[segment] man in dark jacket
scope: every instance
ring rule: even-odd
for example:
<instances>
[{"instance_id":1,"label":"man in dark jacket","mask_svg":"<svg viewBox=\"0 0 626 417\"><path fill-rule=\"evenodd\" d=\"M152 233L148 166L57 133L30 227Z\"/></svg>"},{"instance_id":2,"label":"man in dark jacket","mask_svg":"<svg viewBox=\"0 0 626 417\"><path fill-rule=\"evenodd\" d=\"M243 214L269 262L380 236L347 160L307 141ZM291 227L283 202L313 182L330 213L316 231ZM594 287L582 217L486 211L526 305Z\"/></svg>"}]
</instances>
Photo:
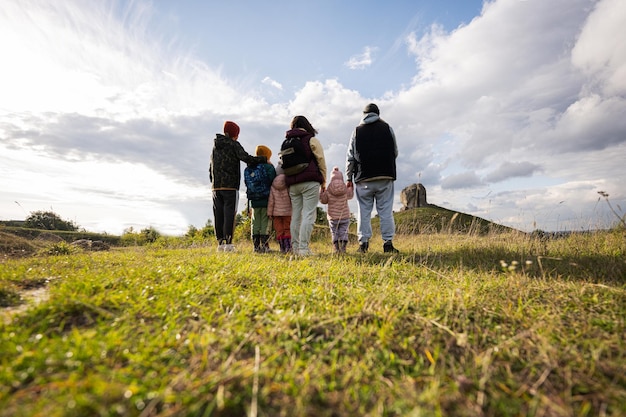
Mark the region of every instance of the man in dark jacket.
<instances>
[{"instance_id":1,"label":"man in dark jacket","mask_svg":"<svg viewBox=\"0 0 626 417\"><path fill-rule=\"evenodd\" d=\"M380 219L381 236L384 242L383 247L384 252L397 253L392 241L395 234L395 224L393 216L394 182L396 178L396 159L398 155L398 150L395 135L393 129L381 119L379 109L376 104L370 103L363 110L364 115L360 124L353 132L347 152L346 173L348 185L354 182L355 186L355 193L358 204L358 216L357 220L359 247L359 251L363 253L367 252L369 248L369 241L372 235L371 216L374 203Z\"/></svg>"},{"instance_id":2,"label":"man in dark jacket","mask_svg":"<svg viewBox=\"0 0 626 417\"><path fill-rule=\"evenodd\" d=\"M232 242L235 220L238 204L238 200L241 177L240 161L253 165L266 162L266 158L262 156L253 156L247 153L237 140L239 135L240 129L238 125L231 121L225 121L224 126L224 134L217 134L215 140L210 162L209 173L212 189L213 209L215 225L215 232L218 243L218 251L234 251L235 247Z\"/></svg>"}]
</instances>

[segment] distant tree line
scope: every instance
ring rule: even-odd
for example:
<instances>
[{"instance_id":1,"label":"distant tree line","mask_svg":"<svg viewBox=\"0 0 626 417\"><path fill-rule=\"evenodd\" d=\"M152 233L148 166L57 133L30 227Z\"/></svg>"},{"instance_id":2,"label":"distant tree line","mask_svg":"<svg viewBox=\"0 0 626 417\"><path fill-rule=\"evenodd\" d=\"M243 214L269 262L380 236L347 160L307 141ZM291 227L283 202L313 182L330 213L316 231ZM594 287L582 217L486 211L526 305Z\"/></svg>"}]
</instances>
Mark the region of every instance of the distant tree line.
<instances>
[{"instance_id":1,"label":"distant tree line","mask_svg":"<svg viewBox=\"0 0 626 417\"><path fill-rule=\"evenodd\" d=\"M30 213L24 221L2 221L0 224L7 226L19 227L27 229L54 231L75 232L79 231L80 227L73 221L64 219L60 216L52 211L39 210ZM138 245L151 244L166 238L157 230L151 226L140 230L136 230L132 227L125 229L120 238L120 243L125 246L130 245ZM201 228L197 228L191 224L183 237L190 241L201 241L215 237L215 231L211 220L207 220L206 224ZM250 222L249 213L245 210L236 216L236 232L238 239L249 239ZM316 220L316 224L323 225L327 225L326 213L321 207L317 207Z\"/></svg>"}]
</instances>

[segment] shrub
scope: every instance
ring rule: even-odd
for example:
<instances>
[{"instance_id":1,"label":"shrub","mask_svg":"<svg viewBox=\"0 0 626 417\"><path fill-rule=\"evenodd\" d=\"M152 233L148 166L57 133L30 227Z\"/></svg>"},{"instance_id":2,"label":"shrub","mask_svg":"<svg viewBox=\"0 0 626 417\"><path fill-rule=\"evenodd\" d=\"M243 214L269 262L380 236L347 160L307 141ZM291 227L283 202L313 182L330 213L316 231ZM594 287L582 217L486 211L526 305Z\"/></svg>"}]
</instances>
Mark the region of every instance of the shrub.
<instances>
[{"instance_id":1,"label":"shrub","mask_svg":"<svg viewBox=\"0 0 626 417\"><path fill-rule=\"evenodd\" d=\"M142 246L148 243L154 243L161 237L161 233L151 226L152 227L145 228L136 233L132 227L124 230L123 234L120 239L122 246Z\"/></svg>"},{"instance_id":2,"label":"shrub","mask_svg":"<svg viewBox=\"0 0 626 417\"><path fill-rule=\"evenodd\" d=\"M44 253L48 255L69 255L75 252L76 248L71 246L71 245L64 241L60 241L62 242L55 243L44 250Z\"/></svg>"},{"instance_id":3,"label":"shrub","mask_svg":"<svg viewBox=\"0 0 626 417\"><path fill-rule=\"evenodd\" d=\"M25 227L36 229L52 230L71 231L77 231L79 228L74 222L61 219L61 217L55 213L50 211L34 211L25 219Z\"/></svg>"}]
</instances>

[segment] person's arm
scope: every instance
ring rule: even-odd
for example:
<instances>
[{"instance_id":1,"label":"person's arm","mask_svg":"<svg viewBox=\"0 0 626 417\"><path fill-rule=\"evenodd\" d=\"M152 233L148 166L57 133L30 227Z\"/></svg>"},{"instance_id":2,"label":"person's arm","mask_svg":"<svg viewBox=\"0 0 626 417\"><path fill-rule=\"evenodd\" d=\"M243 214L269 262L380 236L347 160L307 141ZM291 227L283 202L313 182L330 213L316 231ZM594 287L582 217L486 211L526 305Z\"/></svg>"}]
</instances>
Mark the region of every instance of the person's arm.
<instances>
[{"instance_id":1,"label":"person's arm","mask_svg":"<svg viewBox=\"0 0 626 417\"><path fill-rule=\"evenodd\" d=\"M264 156L255 156L248 154L240 143L236 141L233 141L235 148L236 155L239 160L244 162L249 165L253 165L254 166L260 163L265 163L268 159Z\"/></svg>"},{"instance_id":2,"label":"person's arm","mask_svg":"<svg viewBox=\"0 0 626 417\"><path fill-rule=\"evenodd\" d=\"M395 133L392 128L393 127L389 126L390 132L391 135L393 139L395 156L397 159L398 155L398 150L396 138Z\"/></svg>"},{"instance_id":3,"label":"person's arm","mask_svg":"<svg viewBox=\"0 0 626 417\"><path fill-rule=\"evenodd\" d=\"M349 186L352 184L356 161L354 156L354 152L355 144L354 145L356 134L356 128L353 132L349 142L346 159L346 175L347 185Z\"/></svg>"},{"instance_id":4,"label":"person's arm","mask_svg":"<svg viewBox=\"0 0 626 417\"><path fill-rule=\"evenodd\" d=\"M268 163L267 168L268 175L270 179L271 183L276 178L277 174L275 167L271 164Z\"/></svg>"},{"instance_id":5,"label":"person's arm","mask_svg":"<svg viewBox=\"0 0 626 417\"><path fill-rule=\"evenodd\" d=\"M270 194L268 198L268 203L267 210L268 218L272 219L273 218L274 206L275 204L273 188L270 190Z\"/></svg>"},{"instance_id":6,"label":"person's arm","mask_svg":"<svg viewBox=\"0 0 626 417\"><path fill-rule=\"evenodd\" d=\"M326 189L325 188L326 181L327 177L327 171L325 159L322 146L320 142L316 137L312 137L309 143L313 154L316 159L318 166L323 178L322 188Z\"/></svg>"},{"instance_id":7,"label":"person's arm","mask_svg":"<svg viewBox=\"0 0 626 417\"><path fill-rule=\"evenodd\" d=\"M324 189L320 189L319 198L320 203L324 204L328 204L329 200L328 199L328 195L326 190Z\"/></svg>"}]
</instances>

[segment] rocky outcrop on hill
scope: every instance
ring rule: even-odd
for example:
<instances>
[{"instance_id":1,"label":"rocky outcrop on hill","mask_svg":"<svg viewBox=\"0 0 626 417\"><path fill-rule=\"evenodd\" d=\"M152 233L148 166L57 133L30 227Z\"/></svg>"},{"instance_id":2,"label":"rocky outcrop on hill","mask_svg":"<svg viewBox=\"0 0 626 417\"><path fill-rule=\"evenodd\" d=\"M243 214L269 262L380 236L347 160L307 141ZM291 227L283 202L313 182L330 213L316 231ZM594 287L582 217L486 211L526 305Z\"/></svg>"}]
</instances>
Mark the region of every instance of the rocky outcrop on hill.
<instances>
[{"instance_id":1,"label":"rocky outcrop on hill","mask_svg":"<svg viewBox=\"0 0 626 417\"><path fill-rule=\"evenodd\" d=\"M73 242L72 241L72 245L76 246L84 250L95 251L104 251L110 249L110 245L102 241L94 241L87 239L80 239Z\"/></svg>"},{"instance_id":2,"label":"rocky outcrop on hill","mask_svg":"<svg viewBox=\"0 0 626 417\"><path fill-rule=\"evenodd\" d=\"M60 237L52 233L43 232L36 237L35 240L49 242L55 243L59 243L65 241Z\"/></svg>"},{"instance_id":3,"label":"rocky outcrop on hill","mask_svg":"<svg viewBox=\"0 0 626 417\"><path fill-rule=\"evenodd\" d=\"M426 194L426 190L424 186L420 183L416 183L408 186L403 189L400 194L400 198L403 205L402 210L408 210L420 207L428 207L429 205L427 202Z\"/></svg>"}]
</instances>

